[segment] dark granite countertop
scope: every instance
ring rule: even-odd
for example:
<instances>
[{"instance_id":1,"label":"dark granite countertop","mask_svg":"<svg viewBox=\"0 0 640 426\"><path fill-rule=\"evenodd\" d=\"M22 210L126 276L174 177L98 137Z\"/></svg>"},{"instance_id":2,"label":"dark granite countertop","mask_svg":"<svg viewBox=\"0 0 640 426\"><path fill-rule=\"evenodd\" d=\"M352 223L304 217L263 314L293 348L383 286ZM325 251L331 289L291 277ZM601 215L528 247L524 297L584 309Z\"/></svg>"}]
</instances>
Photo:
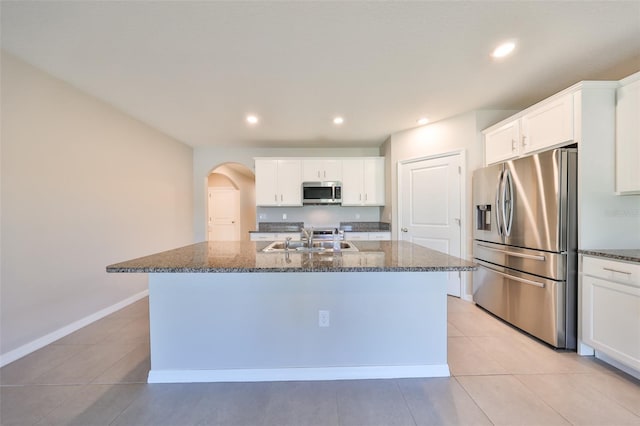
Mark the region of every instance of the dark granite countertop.
<instances>
[{"instance_id":1,"label":"dark granite countertop","mask_svg":"<svg viewBox=\"0 0 640 426\"><path fill-rule=\"evenodd\" d=\"M203 242L107 266L107 272L177 273L239 273L262 272L418 272L441 271L470 271L476 269L476 264L407 242L399 241L360 241L354 244L360 250L356 252L347 251L335 253L273 252L266 253L261 250L267 246L268 242Z\"/></svg>"},{"instance_id":2,"label":"dark granite countertop","mask_svg":"<svg viewBox=\"0 0 640 426\"><path fill-rule=\"evenodd\" d=\"M636 263L640 263L640 249L587 249L589 250L580 249L578 252L585 255L596 256L616 260L631 262Z\"/></svg>"},{"instance_id":3,"label":"dark granite countertop","mask_svg":"<svg viewBox=\"0 0 640 426\"><path fill-rule=\"evenodd\" d=\"M277 233L296 232L300 232L300 229L304 227L304 222L259 222L258 225L258 230L254 231L249 231L249 233Z\"/></svg>"},{"instance_id":4,"label":"dark granite countertop","mask_svg":"<svg viewBox=\"0 0 640 426\"><path fill-rule=\"evenodd\" d=\"M390 232L390 224L385 222L340 222L339 229L348 232ZM258 225L258 230L253 231L249 231L249 233L274 233L297 232L306 225L302 222L260 222ZM318 228L322 228L322 226L315 226Z\"/></svg>"},{"instance_id":5,"label":"dark granite countertop","mask_svg":"<svg viewBox=\"0 0 640 426\"><path fill-rule=\"evenodd\" d=\"M340 229L346 232L390 232L390 224L385 222L340 222Z\"/></svg>"}]
</instances>

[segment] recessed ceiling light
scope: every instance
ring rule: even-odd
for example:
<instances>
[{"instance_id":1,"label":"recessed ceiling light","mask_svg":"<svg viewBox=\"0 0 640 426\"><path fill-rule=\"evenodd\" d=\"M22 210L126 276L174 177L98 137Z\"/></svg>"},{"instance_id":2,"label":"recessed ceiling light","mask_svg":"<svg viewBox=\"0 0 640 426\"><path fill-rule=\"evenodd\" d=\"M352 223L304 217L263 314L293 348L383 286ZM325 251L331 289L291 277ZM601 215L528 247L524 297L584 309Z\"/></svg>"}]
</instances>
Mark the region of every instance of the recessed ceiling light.
<instances>
[{"instance_id":1,"label":"recessed ceiling light","mask_svg":"<svg viewBox=\"0 0 640 426\"><path fill-rule=\"evenodd\" d=\"M424 125L428 123L430 121L425 117L423 117L419 119L418 118L417 123L419 125Z\"/></svg>"},{"instance_id":2,"label":"recessed ceiling light","mask_svg":"<svg viewBox=\"0 0 640 426\"><path fill-rule=\"evenodd\" d=\"M253 115L248 115L246 118L246 120L248 123L253 125L258 123L259 120L257 116Z\"/></svg>"},{"instance_id":3,"label":"recessed ceiling light","mask_svg":"<svg viewBox=\"0 0 640 426\"><path fill-rule=\"evenodd\" d=\"M337 125L340 125L344 123L344 121L343 117L338 116L333 119L333 123Z\"/></svg>"},{"instance_id":4,"label":"recessed ceiling light","mask_svg":"<svg viewBox=\"0 0 640 426\"><path fill-rule=\"evenodd\" d=\"M497 46L494 50L491 55L494 58L501 58L506 56L512 53L515 48L515 42L511 41L500 44L498 47Z\"/></svg>"}]
</instances>

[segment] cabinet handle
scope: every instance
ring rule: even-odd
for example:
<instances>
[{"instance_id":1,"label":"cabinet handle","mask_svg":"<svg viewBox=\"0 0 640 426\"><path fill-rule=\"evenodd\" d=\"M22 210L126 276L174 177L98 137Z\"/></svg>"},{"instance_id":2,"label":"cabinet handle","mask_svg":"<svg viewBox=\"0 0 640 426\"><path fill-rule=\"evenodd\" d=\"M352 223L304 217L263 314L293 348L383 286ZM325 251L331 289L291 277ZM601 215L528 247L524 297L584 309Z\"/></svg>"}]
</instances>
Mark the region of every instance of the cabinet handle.
<instances>
[{"instance_id":1,"label":"cabinet handle","mask_svg":"<svg viewBox=\"0 0 640 426\"><path fill-rule=\"evenodd\" d=\"M281 193L280 198L281 203L283 200L283 196Z\"/></svg>"},{"instance_id":2,"label":"cabinet handle","mask_svg":"<svg viewBox=\"0 0 640 426\"><path fill-rule=\"evenodd\" d=\"M359 197L359 201L362 201L362 195L360 192Z\"/></svg>"},{"instance_id":3,"label":"cabinet handle","mask_svg":"<svg viewBox=\"0 0 640 426\"><path fill-rule=\"evenodd\" d=\"M526 135L522 135L522 145L523 147L527 145L526 139Z\"/></svg>"},{"instance_id":4,"label":"cabinet handle","mask_svg":"<svg viewBox=\"0 0 640 426\"><path fill-rule=\"evenodd\" d=\"M408 232L408 228L404 227L400 229L402 230L400 231L404 232Z\"/></svg>"},{"instance_id":5,"label":"cabinet handle","mask_svg":"<svg viewBox=\"0 0 640 426\"><path fill-rule=\"evenodd\" d=\"M365 193L365 203L368 199L368 195L369 194Z\"/></svg>"},{"instance_id":6,"label":"cabinet handle","mask_svg":"<svg viewBox=\"0 0 640 426\"><path fill-rule=\"evenodd\" d=\"M517 143L515 139L512 139L512 152L515 152L517 147Z\"/></svg>"},{"instance_id":7,"label":"cabinet handle","mask_svg":"<svg viewBox=\"0 0 640 426\"><path fill-rule=\"evenodd\" d=\"M277 194L274 194L274 201L277 202Z\"/></svg>"},{"instance_id":8,"label":"cabinet handle","mask_svg":"<svg viewBox=\"0 0 640 426\"><path fill-rule=\"evenodd\" d=\"M320 177L320 171L318 169L317 175L319 179Z\"/></svg>"},{"instance_id":9,"label":"cabinet handle","mask_svg":"<svg viewBox=\"0 0 640 426\"><path fill-rule=\"evenodd\" d=\"M326 178L326 170L322 173L324 173L324 178Z\"/></svg>"},{"instance_id":10,"label":"cabinet handle","mask_svg":"<svg viewBox=\"0 0 640 426\"><path fill-rule=\"evenodd\" d=\"M631 275L633 273L626 271L622 271L610 268L604 267L603 266L603 270L619 273L627 275Z\"/></svg>"}]
</instances>

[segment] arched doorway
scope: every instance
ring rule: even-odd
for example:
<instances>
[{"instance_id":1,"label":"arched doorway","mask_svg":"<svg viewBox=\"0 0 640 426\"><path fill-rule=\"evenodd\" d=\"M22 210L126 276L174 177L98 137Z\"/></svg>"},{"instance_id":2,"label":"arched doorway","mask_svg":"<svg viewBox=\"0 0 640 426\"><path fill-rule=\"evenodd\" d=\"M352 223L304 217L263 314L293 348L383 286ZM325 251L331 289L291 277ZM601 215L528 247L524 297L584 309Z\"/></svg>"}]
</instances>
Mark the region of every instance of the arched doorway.
<instances>
[{"instance_id":1,"label":"arched doorway","mask_svg":"<svg viewBox=\"0 0 640 426\"><path fill-rule=\"evenodd\" d=\"M206 196L207 216L207 240L212 241L249 241L249 231L255 229L256 219L255 194L255 176L252 170L239 163L225 163L213 168L207 177L207 192Z\"/></svg>"}]
</instances>

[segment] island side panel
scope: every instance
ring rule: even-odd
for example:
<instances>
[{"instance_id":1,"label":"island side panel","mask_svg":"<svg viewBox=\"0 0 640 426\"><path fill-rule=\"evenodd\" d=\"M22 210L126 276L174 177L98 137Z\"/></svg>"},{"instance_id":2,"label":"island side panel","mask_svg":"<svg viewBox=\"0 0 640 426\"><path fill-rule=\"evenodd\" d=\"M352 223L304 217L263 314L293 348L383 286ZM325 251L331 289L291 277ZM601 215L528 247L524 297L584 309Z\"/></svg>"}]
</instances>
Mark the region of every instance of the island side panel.
<instances>
[{"instance_id":1,"label":"island side panel","mask_svg":"<svg viewBox=\"0 0 640 426\"><path fill-rule=\"evenodd\" d=\"M352 273L158 273L150 274L151 382L289 380L357 378L445 376L450 373L447 365L446 306L446 272L366 272ZM319 327L319 310L329 311L329 327Z\"/></svg>"}]
</instances>

